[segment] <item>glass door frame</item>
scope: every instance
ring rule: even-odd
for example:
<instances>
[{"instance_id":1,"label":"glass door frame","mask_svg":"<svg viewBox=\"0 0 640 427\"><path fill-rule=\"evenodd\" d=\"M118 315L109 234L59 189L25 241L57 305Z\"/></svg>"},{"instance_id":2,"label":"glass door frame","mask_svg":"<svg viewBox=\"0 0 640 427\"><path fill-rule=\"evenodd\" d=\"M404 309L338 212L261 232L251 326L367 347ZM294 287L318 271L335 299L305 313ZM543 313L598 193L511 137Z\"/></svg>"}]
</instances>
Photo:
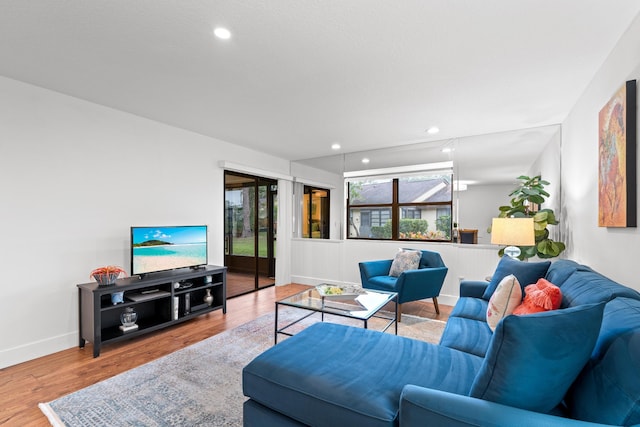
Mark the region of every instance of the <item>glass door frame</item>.
<instances>
[{"instance_id":1,"label":"glass door frame","mask_svg":"<svg viewBox=\"0 0 640 427\"><path fill-rule=\"evenodd\" d=\"M257 291L258 290L275 284L275 245L277 216L275 211L277 203L277 180L231 171L224 170L224 192L225 196L224 210L224 262L228 269L228 295L235 296ZM228 215L234 211L228 206L227 191L233 188L244 188L249 187L253 189L253 201L251 223L253 238L253 255L233 255L234 227L234 218ZM251 289L234 292L233 287L233 271L238 272L253 274L253 285ZM229 176L240 180L235 184L230 184ZM262 241L261 232L266 232ZM265 252L265 256L261 256L261 252ZM261 191L262 186L266 189ZM262 247L265 243L267 248Z\"/></svg>"}]
</instances>

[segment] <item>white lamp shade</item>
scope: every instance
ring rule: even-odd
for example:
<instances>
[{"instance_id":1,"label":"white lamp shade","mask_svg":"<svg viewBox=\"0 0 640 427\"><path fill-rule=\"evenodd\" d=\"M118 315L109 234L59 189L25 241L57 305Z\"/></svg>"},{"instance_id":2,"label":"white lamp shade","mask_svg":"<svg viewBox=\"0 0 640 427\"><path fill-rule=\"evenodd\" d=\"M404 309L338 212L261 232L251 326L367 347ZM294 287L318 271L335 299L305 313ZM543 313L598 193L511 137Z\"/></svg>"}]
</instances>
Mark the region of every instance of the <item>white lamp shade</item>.
<instances>
[{"instance_id":1,"label":"white lamp shade","mask_svg":"<svg viewBox=\"0 0 640 427\"><path fill-rule=\"evenodd\" d=\"M521 246L531 246L535 245L535 235L533 218L493 218L492 222L491 239L491 244Z\"/></svg>"}]
</instances>

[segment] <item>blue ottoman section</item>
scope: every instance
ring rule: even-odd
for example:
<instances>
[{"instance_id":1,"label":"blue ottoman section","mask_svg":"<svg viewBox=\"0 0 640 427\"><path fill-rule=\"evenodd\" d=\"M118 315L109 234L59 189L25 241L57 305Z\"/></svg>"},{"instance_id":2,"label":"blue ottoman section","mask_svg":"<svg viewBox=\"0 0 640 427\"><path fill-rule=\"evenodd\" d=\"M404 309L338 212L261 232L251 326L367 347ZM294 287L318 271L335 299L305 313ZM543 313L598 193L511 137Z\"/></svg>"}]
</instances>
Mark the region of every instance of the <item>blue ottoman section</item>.
<instances>
[{"instance_id":1,"label":"blue ottoman section","mask_svg":"<svg viewBox=\"0 0 640 427\"><path fill-rule=\"evenodd\" d=\"M243 392L253 400L302 423L319 426L396 426L401 391L405 384L410 383L426 387L433 387L459 394L468 394L473 379L482 363L482 358L444 347L375 331L327 323L317 323L261 354L243 369Z\"/></svg>"}]
</instances>

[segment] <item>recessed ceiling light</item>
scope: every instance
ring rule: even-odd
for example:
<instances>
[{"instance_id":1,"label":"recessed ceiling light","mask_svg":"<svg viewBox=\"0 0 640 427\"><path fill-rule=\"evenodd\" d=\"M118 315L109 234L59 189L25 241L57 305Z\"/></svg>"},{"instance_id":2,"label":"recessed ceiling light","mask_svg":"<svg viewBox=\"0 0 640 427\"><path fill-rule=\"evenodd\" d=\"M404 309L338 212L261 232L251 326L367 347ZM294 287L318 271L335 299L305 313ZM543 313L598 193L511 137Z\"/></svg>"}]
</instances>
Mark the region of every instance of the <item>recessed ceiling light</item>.
<instances>
[{"instance_id":1,"label":"recessed ceiling light","mask_svg":"<svg viewBox=\"0 0 640 427\"><path fill-rule=\"evenodd\" d=\"M446 147L441 150L443 153L447 153L455 151L455 149L450 147Z\"/></svg>"},{"instance_id":2,"label":"recessed ceiling light","mask_svg":"<svg viewBox=\"0 0 640 427\"><path fill-rule=\"evenodd\" d=\"M218 27L214 29L214 35L219 38L225 40L230 38L231 34L229 30L225 28L221 27Z\"/></svg>"},{"instance_id":3,"label":"recessed ceiling light","mask_svg":"<svg viewBox=\"0 0 640 427\"><path fill-rule=\"evenodd\" d=\"M437 134L439 132L439 128L435 126L433 126L426 130L427 133L433 135L433 134Z\"/></svg>"},{"instance_id":4,"label":"recessed ceiling light","mask_svg":"<svg viewBox=\"0 0 640 427\"><path fill-rule=\"evenodd\" d=\"M334 150L338 150L342 147L341 146L339 143L335 143L331 145L331 149Z\"/></svg>"},{"instance_id":5,"label":"recessed ceiling light","mask_svg":"<svg viewBox=\"0 0 640 427\"><path fill-rule=\"evenodd\" d=\"M367 164L371 161L367 158L363 158L362 161L362 163Z\"/></svg>"}]
</instances>

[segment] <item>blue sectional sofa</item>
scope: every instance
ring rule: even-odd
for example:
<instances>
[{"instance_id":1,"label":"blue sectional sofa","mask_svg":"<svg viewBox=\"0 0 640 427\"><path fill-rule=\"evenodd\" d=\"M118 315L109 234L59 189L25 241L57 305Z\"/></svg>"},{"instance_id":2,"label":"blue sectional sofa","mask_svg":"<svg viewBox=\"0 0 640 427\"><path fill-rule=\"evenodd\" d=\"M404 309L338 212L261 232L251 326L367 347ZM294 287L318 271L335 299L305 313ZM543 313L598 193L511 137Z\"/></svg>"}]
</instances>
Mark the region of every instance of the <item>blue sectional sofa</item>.
<instances>
[{"instance_id":1,"label":"blue sectional sofa","mask_svg":"<svg viewBox=\"0 0 640 427\"><path fill-rule=\"evenodd\" d=\"M601 275L588 267L569 260L559 260L552 263L524 263L503 257L490 281L462 281L460 297L450 316L439 345L364 329L327 323L318 323L262 353L243 369L243 392L249 398L244 405L244 426L489 426L519 426L640 425L640 294ZM526 316L506 316L492 332L486 322L487 303L498 282L508 274L515 274L523 288L541 275L562 289L563 301L560 309Z\"/></svg>"}]
</instances>

